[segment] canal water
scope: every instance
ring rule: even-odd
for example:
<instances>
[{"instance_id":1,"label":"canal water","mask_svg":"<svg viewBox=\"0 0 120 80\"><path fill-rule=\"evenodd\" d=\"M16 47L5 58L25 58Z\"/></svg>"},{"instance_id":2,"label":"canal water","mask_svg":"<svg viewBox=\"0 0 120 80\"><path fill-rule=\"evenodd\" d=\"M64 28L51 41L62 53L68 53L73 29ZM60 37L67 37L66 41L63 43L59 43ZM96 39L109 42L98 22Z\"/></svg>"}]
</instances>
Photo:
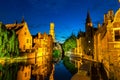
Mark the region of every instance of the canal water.
<instances>
[{"instance_id":1,"label":"canal water","mask_svg":"<svg viewBox=\"0 0 120 80\"><path fill-rule=\"evenodd\" d=\"M0 80L49 80L49 76L51 75L51 70L53 70L52 65L53 63L51 62L47 62L49 63L45 64L46 67L42 66L44 65L41 66L40 67L40 62L38 65L39 60L36 65L36 63L33 63L36 61L33 59L29 59L31 60L27 60L20 62L22 61L18 62L14 62L12 63L8 61L1 64L0 62ZM56 80L70 80L72 76L71 74L65 67L62 60L57 63L55 64L54 65L53 79Z\"/></svg>"},{"instance_id":2,"label":"canal water","mask_svg":"<svg viewBox=\"0 0 120 80\"><path fill-rule=\"evenodd\" d=\"M55 64L55 69L54 76L54 80L71 80L72 75L66 68L63 63L63 61L62 59L59 63Z\"/></svg>"}]
</instances>

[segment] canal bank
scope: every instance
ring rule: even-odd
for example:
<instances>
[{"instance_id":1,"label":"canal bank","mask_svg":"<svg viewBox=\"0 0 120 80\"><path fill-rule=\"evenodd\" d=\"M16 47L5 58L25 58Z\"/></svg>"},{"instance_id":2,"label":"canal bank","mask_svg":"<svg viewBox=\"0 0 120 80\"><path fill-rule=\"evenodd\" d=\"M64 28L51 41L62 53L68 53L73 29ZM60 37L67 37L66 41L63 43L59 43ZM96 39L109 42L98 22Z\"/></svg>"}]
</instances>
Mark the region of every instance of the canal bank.
<instances>
[{"instance_id":1,"label":"canal bank","mask_svg":"<svg viewBox=\"0 0 120 80\"><path fill-rule=\"evenodd\" d=\"M71 80L72 76L72 75L66 68L63 63L63 60L59 61L61 62L55 64L55 69L54 76L54 80Z\"/></svg>"}]
</instances>

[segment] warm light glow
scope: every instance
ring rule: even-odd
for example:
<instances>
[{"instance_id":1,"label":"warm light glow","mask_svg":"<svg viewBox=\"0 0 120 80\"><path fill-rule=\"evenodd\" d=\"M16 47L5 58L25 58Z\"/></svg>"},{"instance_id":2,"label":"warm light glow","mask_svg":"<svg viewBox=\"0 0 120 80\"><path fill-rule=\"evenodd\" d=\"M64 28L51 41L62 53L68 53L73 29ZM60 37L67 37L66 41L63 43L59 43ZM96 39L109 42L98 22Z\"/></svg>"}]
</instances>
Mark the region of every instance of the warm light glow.
<instances>
[{"instance_id":1,"label":"warm light glow","mask_svg":"<svg viewBox=\"0 0 120 80\"><path fill-rule=\"evenodd\" d=\"M55 42L55 34L54 30L55 24L54 23L50 23L50 29L49 33L52 37L54 42Z\"/></svg>"},{"instance_id":2,"label":"warm light glow","mask_svg":"<svg viewBox=\"0 0 120 80\"><path fill-rule=\"evenodd\" d=\"M89 51L91 50L90 48Z\"/></svg>"},{"instance_id":3,"label":"warm light glow","mask_svg":"<svg viewBox=\"0 0 120 80\"><path fill-rule=\"evenodd\" d=\"M90 43L90 41L87 42Z\"/></svg>"}]
</instances>

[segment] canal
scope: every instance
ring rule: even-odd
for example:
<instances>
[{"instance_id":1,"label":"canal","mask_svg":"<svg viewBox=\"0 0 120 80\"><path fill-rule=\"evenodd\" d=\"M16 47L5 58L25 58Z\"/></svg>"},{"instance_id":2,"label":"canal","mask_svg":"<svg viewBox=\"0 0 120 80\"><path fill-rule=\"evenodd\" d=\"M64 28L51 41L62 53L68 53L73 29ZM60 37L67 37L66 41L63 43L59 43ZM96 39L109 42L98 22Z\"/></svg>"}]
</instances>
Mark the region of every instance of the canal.
<instances>
[{"instance_id":1,"label":"canal","mask_svg":"<svg viewBox=\"0 0 120 80\"><path fill-rule=\"evenodd\" d=\"M72 76L72 75L66 68L63 63L63 60L59 61L61 62L55 64L55 69L54 76L54 80L70 80Z\"/></svg>"},{"instance_id":2,"label":"canal","mask_svg":"<svg viewBox=\"0 0 120 80\"><path fill-rule=\"evenodd\" d=\"M52 69L52 65L53 63L49 62L46 64L41 66L40 63L40 61L39 61L36 63L33 62L36 60L32 59L26 59L28 60L17 62L10 63L12 62L8 61L1 64L0 65L0 80L70 80L72 76L72 75L66 68L63 63L63 60L59 61L58 63L54 63L54 68L55 69ZM55 74L52 74L52 76L51 75L51 70L54 70L54 72L53 73ZM52 79L50 79L50 75L52 77L54 78ZM38 58L37 60L39 60Z\"/></svg>"}]
</instances>

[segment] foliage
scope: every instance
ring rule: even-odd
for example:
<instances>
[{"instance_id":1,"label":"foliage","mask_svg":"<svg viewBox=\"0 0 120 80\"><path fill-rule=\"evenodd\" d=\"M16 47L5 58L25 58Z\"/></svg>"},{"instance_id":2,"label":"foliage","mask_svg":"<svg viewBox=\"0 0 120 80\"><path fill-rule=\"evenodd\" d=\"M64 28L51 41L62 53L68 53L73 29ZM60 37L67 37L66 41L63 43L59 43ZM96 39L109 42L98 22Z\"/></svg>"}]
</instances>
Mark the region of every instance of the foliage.
<instances>
[{"instance_id":1,"label":"foliage","mask_svg":"<svg viewBox=\"0 0 120 80\"><path fill-rule=\"evenodd\" d=\"M77 44L76 41L76 37L73 33L68 39L66 39L62 46L64 51L66 51L64 52L71 50L69 49L75 48Z\"/></svg>"},{"instance_id":2,"label":"foliage","mask_svg":"<svg viewBox=\"0 0 120 80\"><path fill-rule=\"evenodd\" d=\"M69 57L65 56L63 59L63 63L68 70L73 74L75 74L77 71L77 67L76 69L74 64L70 62Z\"/></svg>"},{"instance_id":3,"label":"foliage","mask_svg":"<svg viewBox=\"0 0 120 80\"><path fill-rule=\"evenodd\" d=\"M17 78L17 74L19 67L18 63L15 63L11 64L5 63L4 67L1 63L0 66L0 72L1 70L0 80L16 80Z\"/></svg>"},{"instance_id":4,"label":"foliage","mask_svg":"<svg viewBox=\"0 0 120 80\"><path fill-rule=\"evenodd\" d=\"M14 30L10 30L12 31L6 29L5 24L4 26L1 22L0 24L0 57L14 57L19 55L19 51L18 40L16 34Z\"/></svg>"},{"instance_id":5,"label":"foliage","mask_svg":"<svg viewBox=\"0 0 120 80\"><path fill-rule=\"evenodd\" d=\"M59 58L60 56L60 50L53 50L53 58Z\"/></svg>"}]
</instances>

